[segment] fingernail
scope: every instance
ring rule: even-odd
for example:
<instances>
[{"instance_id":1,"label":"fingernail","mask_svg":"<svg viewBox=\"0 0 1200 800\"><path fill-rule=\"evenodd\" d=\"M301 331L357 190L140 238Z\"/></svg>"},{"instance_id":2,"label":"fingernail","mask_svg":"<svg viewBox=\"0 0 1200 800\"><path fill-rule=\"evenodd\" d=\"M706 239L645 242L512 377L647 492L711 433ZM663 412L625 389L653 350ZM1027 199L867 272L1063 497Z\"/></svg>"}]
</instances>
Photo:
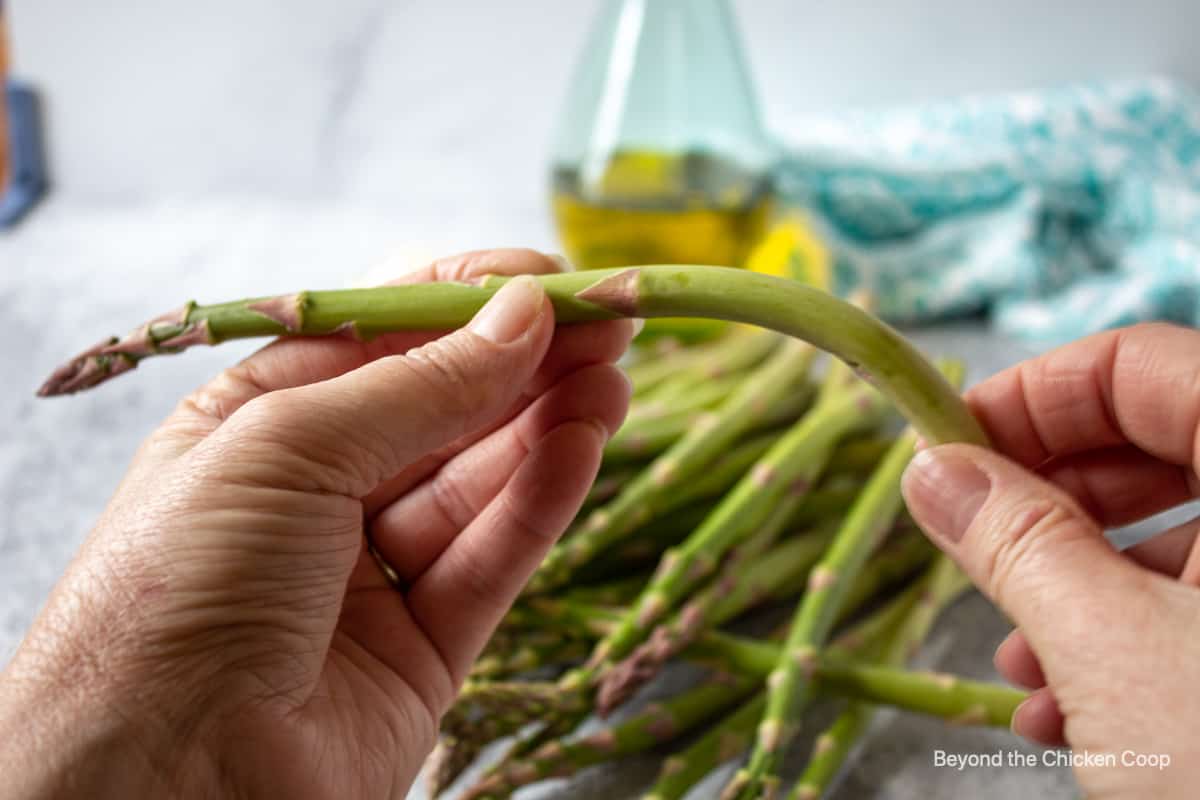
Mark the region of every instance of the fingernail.
<instances>
[{"instance_id":1,"label":"fingernail","mask_svg":"<svg viewBox=\"0 0 1200 800\"><path fill-rule=\"evenodd\" d=\"M633 337L636 338L641 333L645 326L646 322L644 318L632 318Z\"/></svg>"},{"instance_id":2,"label":"fingernail","mask_svg":"<svg viewBox=\"0 0 1200 800\"><path fill-rule=\"evenodd\" d=\"M618 372L625 381L627 389L627 397L631 397L633 392L634 386L633 381L626 370L619 365L615 365Z\"/></svg>"},{"instance_id":3,"label":"fingernail","mask_svg":"<svg viewBox=\"0 0 1200 800\"><path fill-rule=\"evenodd\" d=\"M546 253L545 256L555 262L559 266L559 271L564 273L575 272L576 270L575 266L563 255L555 253Z\"/></svg>"},{"instance_id":4,"label":"fingernail","mask_svg":"<svg viewBox=\"0 0 1200 800\"><path fill-rule=\"evenodd\" d=\"M1010 732L1019 736L1023 736L1021 728L1023 727L1021 723L1022 710L1028 706L1035 699L1032 694L1020 702L1013 712L1010 722Z\"/></svg>"},{"instance_id":5,"label":"fingernail","mask_svg":"<svg viewBox=\"0 0 1200 800\"><path fill-rule=\"evenodd\" d=\"M542 311L545 294L539 283L530 276L518 276L504 285L480 310L468 325L469 330L483 338L499 344L515 341L530 328Z\"/></svg>"},{"instance_id":6,"label":"fingernail","mask_svg":"<svg viewBox=\"0 0 1200 800\"><path fill-rule=\"evenodd\" d=\"M990 478L970 460L953 451L946 453L942 447L923 450L915 455L905 472L902 485L910 513L926 532L954 543L959 541L986 500L990 490Z\"/></svg>"}]
</instances>

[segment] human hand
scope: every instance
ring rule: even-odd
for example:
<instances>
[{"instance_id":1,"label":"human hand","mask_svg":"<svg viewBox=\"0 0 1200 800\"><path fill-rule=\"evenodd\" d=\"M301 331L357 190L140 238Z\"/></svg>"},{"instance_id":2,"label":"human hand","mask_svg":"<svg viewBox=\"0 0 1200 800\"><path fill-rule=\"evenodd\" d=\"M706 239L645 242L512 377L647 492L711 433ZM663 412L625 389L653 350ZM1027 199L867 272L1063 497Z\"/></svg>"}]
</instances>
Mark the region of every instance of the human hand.
<instances>
[{"instance_id":1,"label":"human hand","mask_svg":"<svg viewBox=\"0 0 1200 800\"><path fill-rule=\"evenodd\" d=\"M1200 562L1196 523L1184 525L1120 554L1102 536L1103 527L1123 526L1198 496L1200 460L1200 332L1166 325L1144 325L1090 337L1009 369L973 388L967 398L998 452L965 445L944 445L919 452L905 476L904 492L911 513L931 537L1018 626L996 652L996 667L1012 682L1036 690L1015 714L1013 730L1043 744L1070 746L1077 761L1084 753L1116 759L1112 767L1095 758L1074 768L1084 790L1093 798L1194 797L1200 774L1200 695ZM1170 764L1139 765L1138 756L1166 755Z\"/></svg>"},{"instance_id":2,"label":"human hand","mask_svg":"<svg viewBox=\"0 0 1200 800\"><path fill-rule=\"evenodd\" d=\"M553 309L535 280L511 281L464 330L445 335L400 333L363 343L340 337L275 342L190 396L144 444L106 512L57 587L0 681L0 773L14 796L404 797L464 676L515 596L578 509L595 475L603 445L626 413L630 385L612 362L626 349L634 326L627 320L554 329ZM476 252L436 263L403 282L554 271L556 262L533 251ZM391 586L366 547L364 531L402 582Z\"/></svg>"}]
</instances>

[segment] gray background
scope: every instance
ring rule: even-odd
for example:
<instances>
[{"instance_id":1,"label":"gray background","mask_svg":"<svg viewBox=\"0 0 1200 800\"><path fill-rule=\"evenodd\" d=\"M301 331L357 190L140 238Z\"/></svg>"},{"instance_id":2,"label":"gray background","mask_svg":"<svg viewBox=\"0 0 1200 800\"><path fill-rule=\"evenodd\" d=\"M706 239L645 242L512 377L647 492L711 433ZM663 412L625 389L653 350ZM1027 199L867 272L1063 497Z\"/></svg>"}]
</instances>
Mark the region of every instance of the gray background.
<instances>
[{"instance_id":1,"label":"gray background","mask_svg":"<svg viewBox=\"0 0 1200 800\"><path fill-rule=\"evenodd\" d=\"M57 194L20 228L0 237L0 361L6 385L0 396L0 417L10 422L0 453L0 658L5 663L55 579L114 488L137 443L186 391L250 348L238 344L154 364L99 392L67 401L34 401L31 393L50 366L79 347L191 297L212 299L298 287L338 286L375 280L440 253L472 247L517 244L554 248L543 196L544 159L556 110L595 3L547 0L505 2L357 0L110 0L9 0L18 71L46 91ZM1200 27L1200 5L1186 1L964 3L947 0L834 3L745 0L736 3L769 124L783 133L802 133L807 113L1156 71L1195 81L1200 75L1192 34ZM933 771L933 748L967 752L1020 746L1003 732L954 731L911 717L885 713L836 795L841 798L1073 797L1070 779L1062 770ZM991 678L990 651L1008 626L976 595L956 605L925 652L926 663ZM929 350L968 356L975 380L1026 354L971 327L920 333ZM593 772L558 793L565 797L625 797L654 772L651 760ZM710 782L696 796L711 797L717 784Z\"/></svg>"}]
</instances>

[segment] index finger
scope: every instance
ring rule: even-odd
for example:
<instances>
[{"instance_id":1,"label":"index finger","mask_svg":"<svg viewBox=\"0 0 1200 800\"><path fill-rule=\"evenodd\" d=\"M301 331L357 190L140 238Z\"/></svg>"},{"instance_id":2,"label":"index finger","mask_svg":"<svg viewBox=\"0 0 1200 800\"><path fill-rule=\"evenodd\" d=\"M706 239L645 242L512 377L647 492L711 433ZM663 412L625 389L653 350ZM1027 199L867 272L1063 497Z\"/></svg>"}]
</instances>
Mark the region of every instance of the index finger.
<instances>
[{"instance_id":1,"label":"index finger","mask_svg":"<svg viewBox=\"0 0 1200 800\"><path fill-rule=\"evenodd\" d=\"M1053 459L1128 444L1169 464L1195 469L1200 455L1200 331L1158 323L1105 332L1074 342L1011 368L974 387L967 395L968 402L998 450L1026 467L1035 467Z\"/></svg>"}]
</instances>

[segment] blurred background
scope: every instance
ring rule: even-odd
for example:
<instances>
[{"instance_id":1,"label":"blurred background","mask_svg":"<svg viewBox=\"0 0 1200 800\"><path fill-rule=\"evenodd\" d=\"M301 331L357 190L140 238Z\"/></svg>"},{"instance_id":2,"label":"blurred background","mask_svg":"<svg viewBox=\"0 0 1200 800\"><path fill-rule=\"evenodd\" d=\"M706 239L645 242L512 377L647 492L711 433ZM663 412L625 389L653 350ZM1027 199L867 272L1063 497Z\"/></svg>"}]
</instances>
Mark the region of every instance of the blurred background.
<instances>
[{"instance_id":1,"label":"blurred background","mask_svg":"<svg viewBox=\"0 0 1200 800\"><path fill-rule=\"evenodd\" d=\"M63 201L104 207L226 201L280 203L341 211L358 206L386 221L357 254L400 241L456 248L511 242L555 247L543 186L549 146L571 73L600 4L589 0L518 0L504 4L432 0L339 0L215 0L199 3L123 0L100 4L63 0L8 0L15 71L42 89L50 121L48 140L56 190ZM1200 27L1200 6L1187 0L1076 0L963 3L945 0L815 2L733 1L767 126L784 134L803 133L804 118L813 113L1148 74L1200 80L1200 59L1191 34ZM337 269L356 269L349 257Z\"/></svg>"},{"instance_id":2,"label":"blurred background","mask_svg":"<svg viewBox=\"0 0 1200 800\"><path fill-rule=\"evenodd\" d=\"M552 211L550 172L566 128L596 129L598 121L570 110L588 91L580 63L612 72L603 27L622 23L594 0L513 0L501 4L455 0L108 0L6 0L12 76L37 92L41 112L9 96L18 117L38 120L50 192L0 236L0 359L9 390L0 394L0 413L11 425L0 448L0 664L7 660L57 576L111 494L137 444L187 391L256 346L245 342L153 364L101 391L69 401L36 401L32 394L52 365L89 343L193 297L202 300L375 282L441 254L478 247L564 248ZM949 0L733 0L751 114L770 134L762 158L790 181L799 207L824 213L801 223L843 278L882 277L884 309L901 321L938 322L915 333L926 350L966 357L974 381L1082 328L1157 316L1190 321L1197 312L1200 121L1190 90L1200 79L1200 5L1190 0L1010 0L1000 4ZM939 726L889 717L887 733L864 752L837 797L1074 797L1074 788L1063 770L930 772L930 742L945 742ZM990 652L1008 625L976 596L953 611L954 647L943 637L931 656L940 668L991 678ZM965 751L1011 745L1008 735L973 731L956 740ZM1018 298L990 329L976 314L1009 295ZM793 236L782 246L802 261L813 256ZM936 268L907 283L913 258ZM614 796L611 781L589 796ZM741 102L722 94L722 110ZM602 106L600 92L582 106Z\"/></svg>"}]
</instances>

